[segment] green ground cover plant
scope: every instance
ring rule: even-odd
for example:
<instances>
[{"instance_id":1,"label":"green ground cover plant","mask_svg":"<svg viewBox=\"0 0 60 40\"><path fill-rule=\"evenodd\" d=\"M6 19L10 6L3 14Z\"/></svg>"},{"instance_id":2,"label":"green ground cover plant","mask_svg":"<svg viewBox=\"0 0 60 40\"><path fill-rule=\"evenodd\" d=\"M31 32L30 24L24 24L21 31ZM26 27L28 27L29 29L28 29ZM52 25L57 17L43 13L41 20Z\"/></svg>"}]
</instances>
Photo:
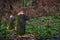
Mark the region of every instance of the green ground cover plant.
<instances>
[{"instance_id":1,"label":"green ground cover plant","mask_svg":"<svg viewBox=\"0 0 60 40\"><path fill-rule=\"evenodd\" d=\"M59 18L55 18L51 16L46 16L48 17L42 17L31 19L27 21L26 30L27 33L32 33L33 35L33 33L37 35L39 35L49 37L51 35L56 36L57 34L60 30L59 31L60 27L60 24L59 26L60 22L60 19ZM60 17L60 16L59 15L59 17ZM49 26L49 27L48 28L48 26Z\"/></svg>"},{"instance_id":2,"label":"green ground cover plant","mask_svg":"<svg viewBox=\"0 0 60 40\"><path fill-rule=\"evenodd\" d=\"M59 16L56 18L51 16L47 16L46 18L46 16L42 16L42 17L35 18L27 20L26 23L27 21L26 26L26 33L31 34L33 34L43 36L50 37L52 35L53 36L57 36L57 35L60 30L60 16ZM7 30L7 26L14 26L9 24L10 23L10 19L8 23L5 23L5 21L1 20L0 31L0 35L8 35L6 36L11 35L12 31L8 29ZM13 23L15 23L14 27L15 27L19 24L16 22L19 22L19 20L17 20ZM17 19L17 18L16 17L16 19Z\"/></svg>"}]
</instances>

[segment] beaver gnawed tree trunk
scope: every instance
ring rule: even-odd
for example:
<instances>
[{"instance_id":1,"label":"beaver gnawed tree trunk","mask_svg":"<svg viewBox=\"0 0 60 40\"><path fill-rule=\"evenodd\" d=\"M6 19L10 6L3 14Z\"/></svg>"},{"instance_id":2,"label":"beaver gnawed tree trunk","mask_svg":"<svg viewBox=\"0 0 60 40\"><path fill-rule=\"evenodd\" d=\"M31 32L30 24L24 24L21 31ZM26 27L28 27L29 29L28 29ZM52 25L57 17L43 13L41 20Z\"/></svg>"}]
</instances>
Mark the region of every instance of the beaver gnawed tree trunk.
<instances>
[{"instance_id":1,"label":"beaver gnawed tree trunk","mask_svg":"<svg viewBox=\"0 0 60 40\"><path fill-rule=\"evenodd\" d=\"M21 35L25 34L25 28L26 22L26 18L25 14L19 14L21 15L16 15L18 16L17 19L17 32L20 36Z\"/></svg>"}]
</instances>

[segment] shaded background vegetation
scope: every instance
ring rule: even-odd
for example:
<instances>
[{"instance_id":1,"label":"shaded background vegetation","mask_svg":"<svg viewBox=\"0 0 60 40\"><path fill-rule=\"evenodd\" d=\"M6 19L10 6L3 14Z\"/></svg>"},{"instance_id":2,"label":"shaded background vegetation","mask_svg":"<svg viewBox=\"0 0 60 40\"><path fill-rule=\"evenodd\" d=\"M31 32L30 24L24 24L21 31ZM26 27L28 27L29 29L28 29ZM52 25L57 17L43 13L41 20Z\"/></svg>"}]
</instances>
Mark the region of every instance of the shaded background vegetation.
<instances>
[{"instance_id":1,"label":"shaded background vegetation","mask_svg":"<svg viewBox=\"0 0 60 40\"><path fill-rule=\"evenodd\" d=\"M15 15L20 11L18 10L23 9L25 14L26 14L26 16L30 17L28 18L38 17L43 15L44 16L51 15L55 15L57 12L59 16L60 14L60 0L27 0L29 1L25 0L26 1L22 0L1 0L0 3L0 12L4 14L6 14L6 13ZM33 16L32 17L32 15L33 15Z\"/></svg>"}]
</instances>

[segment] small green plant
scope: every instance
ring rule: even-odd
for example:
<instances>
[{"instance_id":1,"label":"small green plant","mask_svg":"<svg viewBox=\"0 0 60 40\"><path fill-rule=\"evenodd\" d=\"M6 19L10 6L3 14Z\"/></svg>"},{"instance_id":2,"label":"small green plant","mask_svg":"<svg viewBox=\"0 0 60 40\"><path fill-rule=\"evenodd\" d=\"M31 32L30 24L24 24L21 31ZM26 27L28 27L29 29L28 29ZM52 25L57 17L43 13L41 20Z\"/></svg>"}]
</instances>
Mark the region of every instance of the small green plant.
<instances>
[{"instance_id":1,"label":"small green plant","mask_svg":"<svg viewBox=\"0 0 60 40\"><path fill-rule=\"evenodd\" d=\"M4 17L2 17L1 20L0 31L0 36L6 36L10 35L11 32L12 31L7 29L7 24L9 24L5 22Z\"/></svg>"},{"instance_id":2,"label":"small green plant","mask_svg":"<svg viewBox=\"0 0 60 40\"><path fill-rule=\"evenodd\" d=\"M10 30L6 30L8 29L3 25L1 25L0 28L0 36L6 36L10 35L11 31Z\"/></svg>"},{"instance_id":3,"label":"small green plant","mask_svg":"<svg viewBox=\"0 0 60 40\"><path fill-rule=\"evenodd\" d=\"M29 6L29 1L28 0L24 0L23 3L24 8L25 7Z\"/></svg>"}]
</instances>

